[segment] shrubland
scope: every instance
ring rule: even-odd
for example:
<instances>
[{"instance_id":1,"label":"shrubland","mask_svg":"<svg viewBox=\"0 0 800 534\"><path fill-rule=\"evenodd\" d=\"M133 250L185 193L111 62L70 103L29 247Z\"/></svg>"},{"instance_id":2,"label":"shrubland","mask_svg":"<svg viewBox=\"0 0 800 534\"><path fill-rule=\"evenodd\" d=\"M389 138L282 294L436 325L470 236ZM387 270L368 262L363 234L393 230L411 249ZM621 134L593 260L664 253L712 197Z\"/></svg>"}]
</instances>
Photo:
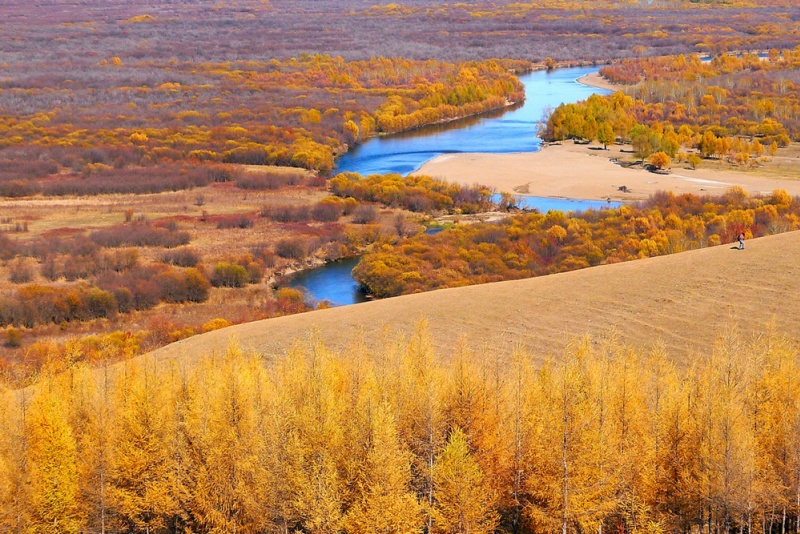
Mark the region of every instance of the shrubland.
<instances>
[{"instance_id":1,"label":"shrubland","mask_svg":"<svg viewBox=\"0 0 800 534\"><path fill-rule=\"evenodd\" d=\"M0 159L5 170L0 173L0 183L9 197L38 192L53 195L120 192L153 192L201 185L220 178L197 164L215 163L295 166L330 174L336 156L354 144L376 134L397 132L503 107L524 98L520 82L508 70L531 68L522 61L498 60L455 63L384 58L355 61L319 54L303 54L299 59L226 62L182 62L143 60L92 66L99 72L97 80L63 84L67 72L40 77L19 73L8 80L0 94ZM257 189L276 183L276 177L266 174L260 178L250 175L238 178L239 187ZM161 69L164 77L152 78L152 68ZM158 167L136 172L130 167ZM43 184L30 182L37 178L46 178ZM75 105L59 105L66 98Z\"/></svg>"},{"instance_id":2,"label":"shrubland","mask_svg":"<svg viewBox=\"0 0 800 534\"><path fill-rule=\"evenodd\" d=\"M62 0L46 4L16 3L5 11L11 24L3 34L11 62L20 57L31 57L43 63L50 59L44 37L58 38L59 51L72 52L73 61L91 64L104 60L110 65L124 65L132 59L162 58L179 60L185 58L223 62L236 58L247 60L297 57L304 52L324 51L350 59L367 59L370 55L424 60L433 57L450 61L511 57L599 60L630 56L747 49L783 48L794 41L795 3L791 0L687 0L643 2L636 0L551 0L526 3L504 0L488 4L478 1L446 3L424 0L368 4L351 0L291 0L270 3L257 0L220 1L214 9L177 0L158 2L110 0L103 2L84 2L79 10ZM154 69L151 76L158 79L160 73ZM9 33L15 40L6 42Z\"/></svg>"},{"instance_id":3,"label":"shrubland","mask_svg":"<svg viewBox=\"0 0 800 534\"><path fill-rule=\"evenodd\" d=\"M72 344L67 353L46 352L42 375L28 389L0 390L0 529L53 529L64 533L88 531L368 532L391 531L446 533L641 531L657 533L702 530L797 531L800 460L800 388L795 378L800 372L798 347L767 329L749 339L728 327L713 344L694 355L691 366L679 369L670 360L670 348L656 343L651 350L632 350L612 335L600 339L574 338L564 353L535 368L528 352L505 353L458 344L447 354L435 354L423 324L408 338L388 336L370 345L357 341L339 353L313 341L269 358L243 353L233 341L224 353L196 355L192 364L139 356L112 367L107 360L133 352L139 339L125 335Z\"/></svg>"},{"instance_id":4,"label":"shrubland","mask_svg":"<svg viewBox=\"0 0 800 534\"><path fill-rule=\"evenodd\" d=\"M632 2L469 3L443 4L424 0L370 7L351 2L295 0L278 4L249 0L208 10L173 0L156 5L115 0L101 3L85 2L80 9L57 0L51 9L30 2L8 7L8 25L0 29L3 54L0 73L0 190L5 195L156 191L192 187L205 178L183 164L202 162L289 165L331 172L336 155L373 134L396 132L502 107L523 97L514 74L530 69L534 63L553 67L566 61L599 62L625 57L794 48L791 31L796 14L790 1L774 0L754 6L746 2L677 2L648 5ZM59 60L53 61L48 46L58 42ZM134 179L106 180L108 174L126 175ZM134 174L132 167L152 168Z\"/></svg>"},{"instance_id":5,"label":"shrubland","mask_svg":"<svg viewBox=\"0 0 800 534\"><path fill-rule=\"evenodd\" d=\"M399 211L363 207L364 202L332 196L319 185L317 177L306 171L275 168L265 171L229 165L212 165L201 172L211 181L194 192L120 193L74 197L44 197L8 200L0 230L0 368L23 376L37 373L44 361L32 355L41 343L63 346L71 339L122 332L143 336L142 351L203 331L203 324L218 319L233 324L313 309L300 294L277 289L290 272L361 253L369 244L396 237ZM252 176L256 179L276 177L276 189L239 189L237 180ZM354 216L359 207L363 212L361 220Z\"/></svg>"}]
</instances>

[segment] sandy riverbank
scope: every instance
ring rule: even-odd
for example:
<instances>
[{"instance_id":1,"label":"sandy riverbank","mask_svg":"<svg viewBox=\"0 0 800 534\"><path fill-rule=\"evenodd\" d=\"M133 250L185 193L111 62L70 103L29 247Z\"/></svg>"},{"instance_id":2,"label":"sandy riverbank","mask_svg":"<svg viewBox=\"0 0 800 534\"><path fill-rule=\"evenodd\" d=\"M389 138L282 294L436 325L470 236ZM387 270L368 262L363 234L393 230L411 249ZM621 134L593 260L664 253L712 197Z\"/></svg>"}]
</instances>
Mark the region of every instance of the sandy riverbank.
<instances>
[{"instance_id":1,"label":"sandy riverbank","mask_svg":"<svg viewBox=\"0 0 800 534\"><path fill-rule=\"evenodd\" d=\"M632 201L645 199L657 191L670 191L674 193L718 194L733 186L740 186L752 194L767 194L776 189L783 189L794 195L800 195L800 158L797 150L788 151L765 163L763 167L745 171L712 161L705 161L699 169L691 169L676 165L665 174L658 174L646 171L640 166L628 168L618 165L614 160L631 161L631 147L615 145L605 151L601 145L584 145L567 141L563 143L545 146L539 152L507 154L493 154L475 153L442 155L424 164L415 174L425 174L467 185L480 184L495 188L499 192L507 192L519 195L601 200ZM613 91L619 88L595 72L577 79L583 84Z\"/></svg>"},{"instance_id":2,"label":"sandy riverbank","mask_svg":"<svg viewBox=\"0 0 800 534\"><path fill-rule=\"evenodd\" d=\"M613 146L606 150L597 145L584 145L565 142L559 145L550 145L537 152L508 154L490 154L472 153L440 156L424 164L415 174L424 174L467 185L479 183L494 188L498 191L531 196L630 201L645 199L657 191L670 191L674 193L720 194L730 187L738 185L753 194L767 194L776 189L783 189L793 195L800 195L800 180L786 179L759 173L758 169L744 172L713 162L704 163L703 167L696 169L672 168L668 174L656 174L639 168L625 168L613 162L612 158L630 157L630 147Z\"/></svg>"},{"instance_id":3,"label":"sandy riverbank","mask_svg":"<svg viewBox=\"0 0 800 534\"><path fill-rule=\"evenodd\" d=\"M599 74L596 70L595 72L579 77L576 81L584 85L597 88L613 91L619 90L624 86L610 82Z\"/></svg>"}]
</instances>

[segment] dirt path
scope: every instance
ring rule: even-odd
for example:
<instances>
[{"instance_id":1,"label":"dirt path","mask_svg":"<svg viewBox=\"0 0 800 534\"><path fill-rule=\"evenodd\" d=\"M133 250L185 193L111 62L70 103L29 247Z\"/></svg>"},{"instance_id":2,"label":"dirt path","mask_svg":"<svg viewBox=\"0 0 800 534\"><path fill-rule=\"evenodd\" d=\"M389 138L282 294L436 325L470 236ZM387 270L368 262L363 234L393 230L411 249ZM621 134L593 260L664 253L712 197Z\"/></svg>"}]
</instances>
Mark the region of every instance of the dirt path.
<instances>
[{"instance_id":1,"label":"dirt path","mask_svg":"<svg viewBox=\"0 0 800 534\"><path fill-rule=\"evenodd\" d=\"M360 335L368 342L383 338L387 331L410 333L420 318L427 317L435 346L445 356L459 340L505 355L516 346L526 347L540 359L561 354L568 342L584 334L599 335L614 331L629 345L648 348L663 340L673 358L685 364L694 350L710 348L716 338L728 325L736 325L744 335L763 330L772 321L779 332L800 342L800 261L800 231L748 241L743 252L726 245L655 258L598 267L544 277L429 292L239 325L184 340L155 351L161 359L190 358L200 354L223 350L233 335L245 349L276 357L286 352L293 342L306 342L315 337L338 350Z\"/></svg>"}]
</instances>

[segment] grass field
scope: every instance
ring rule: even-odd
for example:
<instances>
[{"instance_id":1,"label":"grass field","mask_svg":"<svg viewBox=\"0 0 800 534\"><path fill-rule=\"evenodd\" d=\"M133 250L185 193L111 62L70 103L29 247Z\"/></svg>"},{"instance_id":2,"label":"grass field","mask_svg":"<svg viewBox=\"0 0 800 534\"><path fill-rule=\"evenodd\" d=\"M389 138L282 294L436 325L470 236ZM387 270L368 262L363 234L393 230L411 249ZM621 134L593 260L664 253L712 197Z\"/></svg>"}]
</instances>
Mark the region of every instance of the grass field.
<instances>
[{"instance_id":1,"label":"grass field","mask_svg":"<svg viewBox=\"0 0 800 534\"><path fill-rule=\"evenodd\" d=\"M584 335L596 336L615 333L625 345L648 348L663 342L672 358L684 365L690 361L694 350L709 348L724 329L735 325L745 337L773 325L777 332L800 342L800 288L796 282L800 269L796 259L800 253L800 233L794 232L747 241L745 251L734 250L731 244L643 260L603 266L537 278L441 290L238 325L174 343L154 352L162 359L184 359L223 350L231 339L237 339L243 348L271 356L283 355L293 343L317 339L336 350L361 337L368 343L396 333L409 334L422 317L428 321L434 345L442 356L449 354L461 339L473 347L484 347L506 356L516 347L526 348L540 360L560 355L569 341Z\"/></svg>"}]
</instances>

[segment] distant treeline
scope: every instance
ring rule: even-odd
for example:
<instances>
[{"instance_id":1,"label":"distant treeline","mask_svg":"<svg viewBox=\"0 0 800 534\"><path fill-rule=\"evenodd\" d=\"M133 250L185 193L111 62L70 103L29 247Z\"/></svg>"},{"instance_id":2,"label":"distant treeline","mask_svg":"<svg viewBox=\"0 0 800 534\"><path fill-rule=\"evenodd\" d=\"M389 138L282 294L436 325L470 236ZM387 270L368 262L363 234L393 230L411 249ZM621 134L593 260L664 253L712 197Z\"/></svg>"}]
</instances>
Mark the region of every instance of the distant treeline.
<instances>
[{"instance_id":1,"label":"distant treeline","mask_svg":"<svg viewBox=\"0 0 800 534\"><path fill-rule=\"evenodd\" d=\"M604 60L641 54L667 54L795 47L794 0L677 0L668 2L628 0L543 0L535 2L445 2L426 0L368 4L355 0L294 0L278 2L220 0L219 10L204 9L202 5L173 0L135 5L125 0L84 3L85 9L54 12L45 5L18 2L5 11L14 23L0 33L1 42L20 41L14 52L16 57L30 58L58 69L84 70L104 58L111 63L116 56L124 63L129 59L226 62L234 58L250 61L298 57L305 52L324 52L350 59L367 59L371 56L399 56L417 60L435 58L451 61L508 57L567 60ZM47 38L58 39L61 53L71 61L48 63ZM264 39L264 35L280 35L280 39ZM157 79L162 74L155 69L150 75ZM22 60L19 68L30 66Z\"/></svg>"}]
</instances>

